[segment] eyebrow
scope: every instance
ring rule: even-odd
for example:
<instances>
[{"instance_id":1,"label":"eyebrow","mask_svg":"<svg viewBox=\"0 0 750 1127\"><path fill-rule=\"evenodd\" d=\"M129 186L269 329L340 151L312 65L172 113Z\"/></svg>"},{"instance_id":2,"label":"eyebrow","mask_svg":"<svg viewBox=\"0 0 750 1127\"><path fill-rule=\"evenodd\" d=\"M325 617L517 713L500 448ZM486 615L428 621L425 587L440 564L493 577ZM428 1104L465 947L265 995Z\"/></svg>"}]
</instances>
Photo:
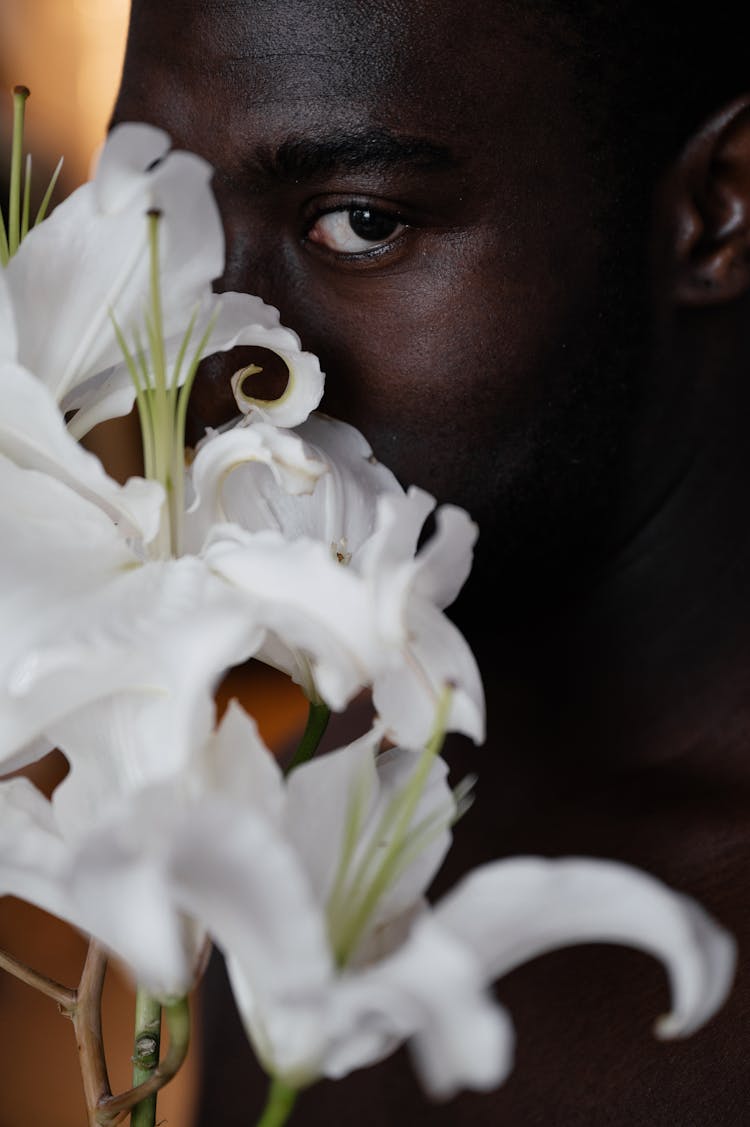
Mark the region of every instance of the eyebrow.
<instances>
[{"instance_id":1,"label":"eyebrow","mask_svg":"<svg viewBox=\"0 0 750 1127\"><path fill-rule=\"evenodd\" d=\"M312 137L289 137L276 147L266 145L259 147L253 157L243 163L247 174L271 180L294 183L338 171L376 170L409 167L423 169L443 169L455 166L457 161L449 147L425 139L400 136L385 130L371 130L359 132L334 132Z\"/></svg>"}]
</instances>

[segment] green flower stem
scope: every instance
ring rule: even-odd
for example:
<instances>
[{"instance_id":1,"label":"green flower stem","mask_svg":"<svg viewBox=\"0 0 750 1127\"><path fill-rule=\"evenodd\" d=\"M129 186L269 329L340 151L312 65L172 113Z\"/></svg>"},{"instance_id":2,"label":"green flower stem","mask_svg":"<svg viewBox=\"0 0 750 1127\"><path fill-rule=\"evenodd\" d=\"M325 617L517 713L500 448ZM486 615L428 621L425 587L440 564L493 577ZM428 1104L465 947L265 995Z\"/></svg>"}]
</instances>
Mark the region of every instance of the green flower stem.
<instances>
[{"instance_id":1,"label":"green flower stem","mask_svg":"<svg viewBox=\"0 0 750 1127\"><path fill-rule=\"evenodd\" d=\"M325 732L330 716L330 710L324 703L311 701L309 705L307 724L298 746L286 772L288 774L297 767L311 759L315 753Z\"/></svg>"},{"instance_id":2,"label":"green flower stem","mask_svg":"<svg viewBox=\"0 0 750 1127\"><path fill-rule=\"evenodd\" d=\"M156 1093L176 1075L186 1058L190 1042L190 1015L188 998L181 998L165 1006L164 1013L169 1039L169 1047L166 1055L149 1077L136 1087L116 1096L108 1096L97 1103L96 1123L101 1127L113 1127L120 1123L134 1105L138 1105L132 1115L131 1125L142 1121L137 1118L148 1096L156 1100Z\"/></svg>"},{"instance_id":3,"label":"green flower stem","mask_svg":"<svg viewBox=\"0 0 750 1127\"><path fill-rule=\"evenodd\" d=\"M298 1094L297 1090L288 1086L276 1078L272 1078L266 1104L260 1119L258 1120L257 1127L282 1127L287 1122L295 1104Z\"/></svg>"},{"instance_id":4,"label":"green flower stem","mask_svg":"<svg viewBox=\"0 0 750 1127\"><path fill-rule=\"evenodd\" d=\"M161 1006L159 1002L142 989L138 989L136 997L135 1020L135 1034L133 1064L133 1083L136 1087L150 1078L158 1070L161 1029ZM134 1107L131 1120L131 1127L154 1127L156 1115L156 1091Z\"/></svg>"},{"instance_id":5,"label":"green flower stem","mask_svg":"<svg viewBox=\"0 0 750 1127\"><path fill-rule=\"evenodd\" d=\"M16 86L13 91L13 129L11 157L8 227L8 246L10 258L15 254L20 243L21 233L21 215L23 146L25 103L29 95L29 89L23 86Z\"/></svg>"}]
</instances>

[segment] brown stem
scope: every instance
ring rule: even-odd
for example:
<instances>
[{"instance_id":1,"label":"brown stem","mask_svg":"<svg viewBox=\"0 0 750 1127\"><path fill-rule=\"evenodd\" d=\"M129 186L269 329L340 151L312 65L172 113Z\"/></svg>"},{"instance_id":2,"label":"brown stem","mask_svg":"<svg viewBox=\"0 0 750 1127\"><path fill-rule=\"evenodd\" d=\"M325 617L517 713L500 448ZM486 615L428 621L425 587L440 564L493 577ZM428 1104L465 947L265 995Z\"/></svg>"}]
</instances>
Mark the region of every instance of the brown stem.
<instances>
[{"instance_id":1,"label":"brown stem","mask_svg":"<svg viewBox=\"0 0 750 1127\"><path fill-rule=\"evenodd\" d=\"M101 1002L108 957L93 940L89 946L74 1006L70 1012L75 1030L81 1071L90 1127L97 1127L97 1109L111 1094L103 1045Z\"/></svg>"},{"instance_id":2,"label":"brown stem","mask_svg":"<svg viewBox=\"0 0 750 1127\"><path fill-rule=\"evenodd\" d=\"M5 970L30 986L36 989L57 1002L61 1009L68 1013L72 1011L76 1004L77 992L36 971L7 952L0 950L0 969Z\"/></svg>"},{"instance_id":3,"label":"brown stem","mask_svg":"<svg viewBox=\"0 0 750 1127\"><path fill-rule=\"evenodd\" d=\"M87 1110L89 1127L116 1127L137 1104L160 1090L174 1077L184 1062L189 1048L190 1022L187 998L181 999L166 1008L167 1025L170 1037L168 1053L151 1076L142 1083L116 1096L112 1096L107 1070L102 1031L102 995L107 966L107 956L99 945L90 941L78 990L67 988L54 980L40 974L5 951L0 950L0 967L56 1001L64 1013L72 1019L75 1031Z\"/></svg>"}]
</instances>

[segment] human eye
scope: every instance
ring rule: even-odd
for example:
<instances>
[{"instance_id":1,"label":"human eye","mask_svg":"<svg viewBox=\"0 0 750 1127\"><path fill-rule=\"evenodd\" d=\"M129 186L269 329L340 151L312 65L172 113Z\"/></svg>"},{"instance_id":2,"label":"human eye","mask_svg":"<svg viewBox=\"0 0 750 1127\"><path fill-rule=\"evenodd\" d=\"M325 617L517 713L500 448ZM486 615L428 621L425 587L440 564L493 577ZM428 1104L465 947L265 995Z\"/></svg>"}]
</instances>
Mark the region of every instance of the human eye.
<instances>
[{"instance_id":1,"label":"human eye","mask_svg":"<svg viewBox=\"0 0 750 1127\"><path fill-rule=\"evenodd\" d=\"M348 206L335 208L319 215L308 228L306 237L309 242L341 256L355 256L379 251L396 241L407 228L397 215L367 205L353 204Z\"/></svg>"}]
</instances>

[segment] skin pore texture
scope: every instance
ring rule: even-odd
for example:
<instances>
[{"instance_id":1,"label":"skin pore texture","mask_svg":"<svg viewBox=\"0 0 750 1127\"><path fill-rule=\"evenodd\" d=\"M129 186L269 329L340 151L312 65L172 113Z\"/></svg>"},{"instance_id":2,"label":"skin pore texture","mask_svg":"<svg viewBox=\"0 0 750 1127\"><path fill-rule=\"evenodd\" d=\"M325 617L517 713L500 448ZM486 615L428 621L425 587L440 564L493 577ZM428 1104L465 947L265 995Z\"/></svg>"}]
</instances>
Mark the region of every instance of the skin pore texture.
<instances>
[{"instance_id":1,"label":"skin pore texture","mask_svg":"<svg viewBox=\"0 0 750 1127\"><path fill-rule=\"evenodd\" d=\"M535 18L528 5L416 0L200 0L134 0L125 69L113 120L151 121L212 163L227 236L227 267L216 288L248 290L277 306L327 372L325 409L360 426L381 459L403 479L465 506L480 525L477 566L454 612L481 662L488 698L488 739L483 749L450 744L446 752L457 780L469 770L479 775L476 804L461 825L441 886L482 860L517 852L602 855L637 864L704 902L744 945L750 940L745 888L750 730L750 523L744 518L748 465L748 215L750 211L750 113L740 93L709 106L656 171L625 177L604 114L586 112L574 44L543 34L548 2ZM518 1064L509 1082L497 1092L432 1106L419 1093L403 1055L338 1084L319 1083L303 1098L299 1121L314 1124L355 1118L365 1125L471 1124L738 1127L746 1122L750 1085L745 1048L750 992L743 964L730 1002L708 1028L684 1043L657 1044L650 1025L668 1003L662 971L642 955L601 946L554 953L512 974L499 988L518 1025ZM205 988L206 1065L201 1125L250 1123L264 1092L215 966ZM233 413L227 376L250 357L230 356L202 372L192 404L192 438Z\"/></svg>"}]
</instances>

